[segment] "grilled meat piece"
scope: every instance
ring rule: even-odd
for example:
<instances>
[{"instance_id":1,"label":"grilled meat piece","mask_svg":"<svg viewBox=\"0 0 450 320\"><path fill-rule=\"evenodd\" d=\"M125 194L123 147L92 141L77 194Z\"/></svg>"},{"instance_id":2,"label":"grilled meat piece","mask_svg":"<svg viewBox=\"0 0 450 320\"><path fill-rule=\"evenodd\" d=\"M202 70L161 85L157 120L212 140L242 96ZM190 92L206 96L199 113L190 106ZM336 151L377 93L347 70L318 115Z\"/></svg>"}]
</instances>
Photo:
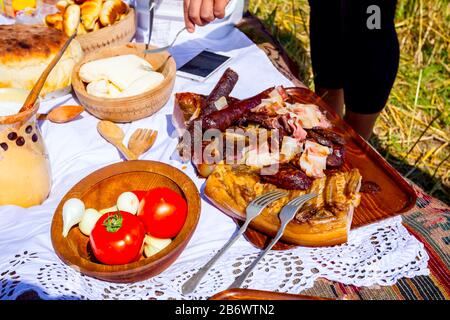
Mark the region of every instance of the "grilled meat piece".
<instances>
[{"instance_id":1,"label":"grilled meat piece","mask_svg":"<svg viewBox=\"0 0 450 320\"><path fill-rule=\"evenodd\" d=\"M333 212L337 210L338 211L344 210L347 205L346 188L347 183L345 177L345 173L338 173L329 177L327 184L324 190L325 201L326 207L330 209Z\"/></svg>"},{"instance_id":2,"label":"grilled meat piece","mask_svg":"<svg viewBox=\"0 0 450 320\"><path fill-rule=\"evenodd\" d=\"M179 105L173 110L181 110L182 114L181 116L184 123L186 125L193 115L201 109L205 102L207 96L188 92L183 93L175 93L175 103Z\"/></svg>"},{"instance_id":3,"label":"grilled meat piece","mask_svg":"<svg viewBox=\"0 0 450 320\"><path fill-rule=\"evenodd\" d=\"M336 169L342 166L344 162L345 158L345 149L343 146L337 145L333 145L333 152L329 155L328 155L326 163L327 167L327 169Z\"/></svg>"},{"instance_id":4,"label":"grilled meat piece","mask_svg":"<svg viewBox=\"0 0 450 320\"><path fill-rule=\"evenodd\" d=\"M381 191L381 187L379 185L372 181L362 181L361 185L360 192L365 193L373 194L377 193Z\"/></svg>"},{"instance_id":5,"label":"grilled meat piece","mask_svg":"<svg viewBox=\"0 0 450 320\"><path fill-rule=\"evenodd\" d=\"M245 116L238 121L238 126L244 126L249 123L254 123L260 125L260 126L269 130L275 129L279 130L279 137L280 143L284 136L291 134L286 128L283 121L282 122L283 117L270 117L263 113L248 112ZM289 127L288 125L289 130L291 130Z\"/></svg>"},{"instance_id":6,"label":"grilled meat piece","mask_svg":"<svg viewBox=\"0 0 450 320\"><path fill-rule=\"evenodd\" d=\"M312 128L311 131L334 143L340 145L345 145L346 142L344 138L339 134L333 131L328 129L315 127L316 128Z\"/></svg>"},{"instance_id":7,"label":"grilled meat piece","mask_svg":"<svg viewBox=\"0 0 450 320\"><path fill-rule=\"evenodd\" d=\"M261 180L264 182L270 183L280 188L290 190L306 190L311 187L312 181L304 172L288 164L282 164L279 169L275 174L271 175L261 175Z\"/></svg>"},{"instance_id":8,"label":"grilled meat piece","mask_svg":"<svg viewBox=\"0 0 450 320\"><path fill-rule=\"evenodd\" d=\"M225 130L244 116L248 112L252 109L260 104L262 99L267 98L274 88L273 87L264 91L253 97L244 100L240 100L234 103L230 104L227 108L213 112L202 119L202 126L203 130L213 129L217 129L221 131Z\"/></svg>"},{"instance_id":9,"label":"grilled meat piece","mask_svg":"<svg viewBox=\"0 0 450 320\"><path fill-rule=\"evenodd\" d=\"M324 146L330 147L334 146L333 145L332 141L319 134L313 130L307 130L307 137L311 140Z\"/></svg>"},{"instance_id":10,"label":"grilled meat piece","mask_svg":"<svg viewBox=\"0 0 450 320\"><path fill-rule=\"evenodd\" d=\"M228 97L235 85L238 80L238 74L230 68L227 68L222 76L208 97L205 99L204 104L201 110L201 116L205 116L210 114L213 112L218 111L214 103L221 97Z\"/></svg>"},{"instance_id":11,"label":"grilled meat piece","mask_svg":"<svg viewBox=\"0 0 450 320\"><path fill-rule=\"evenodd\" d=\"M319 196L309 201L297 215L296 218L298 222L312 221L315 223L325 223L331 220L336 219L336 215L341 214L347 214L351 205L355 207L359 205L360 199L359 189L361 184L361 175L357 169L353 169L347 172L338 172L331 174L327 177L315 179L311 187L307 192L319 194Z\"/></svg>"}]
</instances>

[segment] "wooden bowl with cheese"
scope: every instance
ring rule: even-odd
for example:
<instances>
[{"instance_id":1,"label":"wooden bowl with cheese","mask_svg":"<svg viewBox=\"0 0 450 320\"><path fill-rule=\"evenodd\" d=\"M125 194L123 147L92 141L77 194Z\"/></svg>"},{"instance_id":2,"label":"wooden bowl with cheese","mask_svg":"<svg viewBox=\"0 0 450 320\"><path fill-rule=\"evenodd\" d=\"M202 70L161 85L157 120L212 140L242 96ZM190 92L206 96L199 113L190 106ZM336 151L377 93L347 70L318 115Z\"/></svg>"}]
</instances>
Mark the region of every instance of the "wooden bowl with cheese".
<instances>
[{"instance_id":1,"label":"wooden bowl with cheese","mask_svg":"<svg viewBox=\"0 0 450 320\"><path fill-rule=\"evenodd\" d=\"M172 56L167 52L144 54L145 44L135 43L106 48L89 54L73 68L72 79L73 89L82 105L92 114L100 119L116 122L129 122L148 117L162 108L168 100L173 89L176 71L176 63ZM131 68L136 58L128 60L128 56L136 56L143 59L150 64L153 70L163 76L162 81L152 88L141 93L132 95L125 91L132 88L124 88L132 81L136 84L135 79L129 79L138 71L132 71L123 64L129 63ZM109 94L97 94L98 90L106 90L105 85L109 85L112 89L122 91ZM120 64L116 61L107 61L114 57L120 58ZM148 85L148 79L139 85ZM106 84L101 79L109 78ZM134 87L132 92L141 92ZM91 66L91 70L86 70L88 65ZM100 76L101 70L106 70ZM95 80L87 84L88 80ZM99 64L95 64L98 60Z\"/></svg>"}]
</instances>

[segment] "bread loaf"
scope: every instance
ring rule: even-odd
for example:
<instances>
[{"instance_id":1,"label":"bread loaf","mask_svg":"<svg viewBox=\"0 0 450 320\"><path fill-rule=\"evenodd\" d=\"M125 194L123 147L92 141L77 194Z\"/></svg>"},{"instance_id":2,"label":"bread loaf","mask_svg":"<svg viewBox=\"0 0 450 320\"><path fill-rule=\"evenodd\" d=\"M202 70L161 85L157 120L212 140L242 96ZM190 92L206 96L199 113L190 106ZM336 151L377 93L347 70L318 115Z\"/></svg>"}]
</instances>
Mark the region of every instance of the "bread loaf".
<instances>
[{"instance_id":1,"label":"bread loaf","mask_svg":"<svg viewBox=\"0 0 450 320\"><path fill-rule=\"evenodd\" d=\"M81 10L81 20L84 26L87 30L93 30L94 28L102 7L102 0L87 0L80 6Z\"/></svg>"},{"instance_id":2,"label":"bread loaf","mask_svg":"<svg viewBox=\"0 0 450 320\"><path fill-rule=\"evenodd\" d=\"M0 88L18 88L30 90L34 85L46 67L68 38L63 32L43 25L33 25L15 24L13 25L0 25ZM52 71L47 79L41 93L41 97L51 92L69 87L71 83L71 75L74 65L83 57L81 46L75 38L71 43L66 51Z\"/></svg>"}]
</instances>

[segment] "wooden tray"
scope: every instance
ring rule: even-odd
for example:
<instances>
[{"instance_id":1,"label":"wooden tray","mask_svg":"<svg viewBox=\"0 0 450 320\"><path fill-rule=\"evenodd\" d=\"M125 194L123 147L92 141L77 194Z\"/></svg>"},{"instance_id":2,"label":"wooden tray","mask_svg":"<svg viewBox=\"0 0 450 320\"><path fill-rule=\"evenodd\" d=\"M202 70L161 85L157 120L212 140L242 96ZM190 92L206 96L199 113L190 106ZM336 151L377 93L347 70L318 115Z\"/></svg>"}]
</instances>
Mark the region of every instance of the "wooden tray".
<instances>
[{"instance_id":1,"label":"wooden tray","mask_svg":"<svg viewBox=\"0 0 450 320\"><path fill-rule=\"evenodd\" d=\"M403 179L399 173L382 158L380 154L363 139L346 123L321 99L309 89L295 87L286 89L288 94L297 102L315 104L328 113L328 118L334 126L334 130L342 135L346 140L346 157L344 165L344 169L358 168L364 180L374 182L381 188L380 192L372 194L366 193L361 193L361 204L354 210L351 228L355 228L397 215L409 210L414 206L416 199L416 194L412 187ZM271 240L267 238L275 235L279 226L279 221L277 217L264 217L260 216L250 223L251 230L246 233L247 238L258 247L263 247L266 242ZM286 237L289 237L289 242L304 245L311 245L308 239L295 239L295 225L288 225ZM212 203L219 207L223 212L234 219L244 221L245 217L217 203L214 199L210 199ZM331 238L321 245L329 245L345 241L340 234L339 238ZM289 249L292 245L280 244L277 249Z\"/></svg>"},{"instance_id":2,"label":"wooden tray","mask_svg":"<svg viewBox=\"0 0 450 320\"><path fill-rule=\"evenodd\" d=\"M249 289L229 289L221 292L211 297L210 300L336 300L332 299L319 297L302 295L298 294L293 294L281 293L269 291L265 291Z\"/></svg>"},{"instance_id":3,"label":"wooden tray","mask_svg":"<svg viewBox=\"0 0 450 320\"><path fill-rule=\"evenodd\" d=\"M185 248L196 228L200 215L200 197L195 185L189 177L179 170L169 165L153 161L141 161L137 160L117 163L103 168L89 175L74 186L62 199L56 210L52 221L51 232L52 244L56 253L63 262L82 273L103 280L120 283L140 281L158 274L170 266ZM89 238L81 233L78 227L73 227L65 239L62 235L62 207L69 198L78 198L84 201L86 208L102 209L110 207L116 203L117 197L123 192L133 190L148 190L152 188L162 186L167 187L181 194L186 200L188 204L188 212L186 221L182 229L169 246L153 256L146 258L142 257L139 261L123 265L105 265L97 262L90 250Z\"/></svg>"}]
</instances>

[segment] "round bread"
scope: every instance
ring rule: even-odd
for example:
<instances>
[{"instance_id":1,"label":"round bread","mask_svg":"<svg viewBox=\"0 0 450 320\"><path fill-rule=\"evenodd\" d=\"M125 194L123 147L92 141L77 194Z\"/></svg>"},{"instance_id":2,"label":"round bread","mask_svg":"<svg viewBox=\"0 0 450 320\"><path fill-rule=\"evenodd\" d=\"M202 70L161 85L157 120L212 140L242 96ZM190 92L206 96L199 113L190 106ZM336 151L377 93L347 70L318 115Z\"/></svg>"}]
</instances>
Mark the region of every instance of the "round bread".
<instances>
[{"instance_id":1,"label":"round bread","mask_svg":"<svg viewBox=\"0 0 450 320\"><path fill-rule=\"evenodd\" d=\"M12 88L31 89L34 85L46 67L68 38L63 32L43 25L0 25L0 87ZM78 41L74 39L58 63L50 74L41 92L41 96L67 87L71 85L71 74L74 66L83 56L83 52Z\"/></svg>"}]
</instances>

